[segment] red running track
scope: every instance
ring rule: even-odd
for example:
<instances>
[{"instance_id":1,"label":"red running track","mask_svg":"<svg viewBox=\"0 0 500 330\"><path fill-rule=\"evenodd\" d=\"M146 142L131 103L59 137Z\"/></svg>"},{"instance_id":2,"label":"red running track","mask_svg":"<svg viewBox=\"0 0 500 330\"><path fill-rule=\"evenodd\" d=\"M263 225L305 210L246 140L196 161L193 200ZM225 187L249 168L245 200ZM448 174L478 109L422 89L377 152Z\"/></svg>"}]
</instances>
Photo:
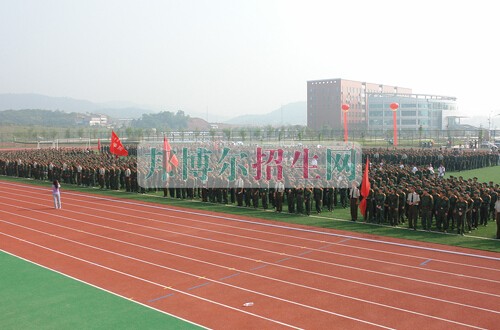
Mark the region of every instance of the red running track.
<instances>
[{"instance_id":1,"label":"red running track","mask_svg":"<svg viewBox=\"0 0 500 330\"><path fill-rule=\"evenodd\" d=\"M116 199L81 193L63 192L61 210L53 209L50 187L42 188L15 183L0 181L0 249L150 307L191 321L209 328L224 329L277 329L281 328L312 329L366 329L371 328L424 329L463 328L490 329L497 328L500 317L500 259L498 254L303 226L171 207L167 205ZM253 307L242 306L247 302L254 302Z\"/></svg>"}]
</instances>

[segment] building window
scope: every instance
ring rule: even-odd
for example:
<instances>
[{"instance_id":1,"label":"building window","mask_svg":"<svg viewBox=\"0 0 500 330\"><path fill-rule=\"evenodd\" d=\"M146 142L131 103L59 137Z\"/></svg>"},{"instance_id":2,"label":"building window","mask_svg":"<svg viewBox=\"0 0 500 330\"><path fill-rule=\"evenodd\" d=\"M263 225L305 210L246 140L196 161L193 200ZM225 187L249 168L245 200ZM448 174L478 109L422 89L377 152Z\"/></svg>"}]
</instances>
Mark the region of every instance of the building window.
<instances>
[{"instance_id":1,"label":"building window","mask_svg":"<svg viewBox=\"0 0 500 330\"><path fill-rule=\"evenodd\" d=\"M403 104L402 103L401 108L417 108L417 104L415 103L408 103L407 104Z\"/></svg>"}]
</instances>

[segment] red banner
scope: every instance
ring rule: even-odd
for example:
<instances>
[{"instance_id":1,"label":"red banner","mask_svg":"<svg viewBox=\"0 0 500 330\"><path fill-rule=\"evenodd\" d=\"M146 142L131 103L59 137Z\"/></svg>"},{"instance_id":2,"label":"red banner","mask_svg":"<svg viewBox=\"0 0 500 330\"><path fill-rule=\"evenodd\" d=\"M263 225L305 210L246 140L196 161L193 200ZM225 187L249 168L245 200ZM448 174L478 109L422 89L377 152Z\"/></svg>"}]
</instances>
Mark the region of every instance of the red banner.
<instances>
[{"instance_id":1,"label":"red banner","mask_svg":"<svg viewBox=\"0 0 500 330\"><path fill-rule=\"evenodd\" d=\"M165 169L167 173L171 171L172 170L172 166L177 167L178 167L179 163L177 156L172 152L171 147L167 138L165 137L164 136L163 147L163 168Z\"/></svg>"},{"instance_id":2,"label":"red banner","mask_svg":"<svg viewBox=\"0 0 500 330\"><path fill-rule=\"evenodd\" d=\"M361 213L366 221L366 218L367 198L370 192L371 186L369 180L369 161L368 157L366 162L365 169L365 170L363 174L363 178L361 188L361 195L363 198L359 206Z\"/></svg>"},{"instance_id":3,"label":"red banner","mask_svg":"<svg viewBox=\"0 0 500 330\"><path fill-rule=\"evenodd\" d=\"M110 151L111 153L116 155L117 156L128 156L128 152L124 147L119 138L113 130L112 133L110 147Z\"/></svg>"}]
</instances>

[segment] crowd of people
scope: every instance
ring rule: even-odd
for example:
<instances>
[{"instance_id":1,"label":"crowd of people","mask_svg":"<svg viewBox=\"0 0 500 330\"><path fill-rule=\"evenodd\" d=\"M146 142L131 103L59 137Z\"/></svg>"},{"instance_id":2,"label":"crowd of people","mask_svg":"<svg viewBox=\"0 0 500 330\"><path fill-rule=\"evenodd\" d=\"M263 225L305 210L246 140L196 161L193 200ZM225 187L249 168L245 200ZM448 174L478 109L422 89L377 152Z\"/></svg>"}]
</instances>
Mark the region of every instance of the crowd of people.
<instances>
[{"instance_id":1,"label":"crowd of people","mask_svg":"<svg viewBox=\"0 0 500 330\"><path fill-rule=\"evenodd\" d=\"M396 226L407 226L412 229L431 230L464 234L488 225L500 211L500 188L498 182L480 182L475 178L466 180L460 176L445 176L446 171L458 171L499 165L500 155L494 152L478 150L460 151L449 149L400 149L374 148L363 150L363 165L367 158L370 163L369 177L371 188L366 200L366 214L361 218L366 222ZM271 209L276 211L308 215L312 213L333 212L335 208L351 208L351 220L358 221L358 205L361 199L359 181L351 187L344 185L338 187L310 185L303 181L285 180L270 180L257 186L249 184L240 176L232 183L225 177L211 173L206 180L182 180L180 175L169 177L170 182L165 187L145 188L139 185L137 169L137 149L133 146L126 146L130 156L117 158L104 149L98 152L94 150L74 148L20 150L0 151L0 175L11 176L58 182L102 189L122 190L132 193L146 193L152 190L161 190L165 197L184 199L199 199L203 202L234 204L238 206ZM500 227L500 219L496 222Z\"/></svg>"}]
</instances>

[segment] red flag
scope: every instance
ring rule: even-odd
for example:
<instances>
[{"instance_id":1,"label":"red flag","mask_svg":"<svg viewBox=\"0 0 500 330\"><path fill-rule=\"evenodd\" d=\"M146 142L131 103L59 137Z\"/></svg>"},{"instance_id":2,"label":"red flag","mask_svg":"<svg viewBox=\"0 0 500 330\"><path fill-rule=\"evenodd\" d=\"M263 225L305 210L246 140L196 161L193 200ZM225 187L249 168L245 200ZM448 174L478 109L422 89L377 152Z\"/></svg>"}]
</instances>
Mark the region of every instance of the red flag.
<instances>
[{"instance_id":1,"label":"red flag","mask_svg":"<svg viewBox=\"0 0 500 330\"><path fill-rule=\"evenodd\" d=\"M101 146L100 139L98 139L97 149L99 153L101 150Z\"/></svg>"},{"instance_id":2,"label":"red flag","mask_svg":"<svg viewBox=\"0 0 500 330\"><path fill-rule=\"evenodd\" d=\"M124 147L119 138L113 130L112 132L110 148L110 151L111 153L116 155L117 156L128 156L128 152Z\"/></svg>"},{"instance_id":3,"label":"red flag","mask_svg":"<svg viewBox=\"0 0 500 330\"><path fill-rule=\"evenodd\" d=\"M179 162L174 152L172 152L171 147L169 143L167 138L164 136L163 147L163 162L164 168L166 172L170 172L171 170L171 166L178 167L179 163Z\"/></svg>"},{"instance_id":4,"label":"red flag","mask_svg":"<svg viewBox=\"0 0 500 330\"><path fill-rule=\"evenodd\" d=\"M365 172L364 170L361 188L361 195L363 198L360 204L359 205L360 210L365 220L366 218L367 198L370 192L371 186L369 180L369 160L367 157L365 168Z\"/></svg>"}]
</instances>

